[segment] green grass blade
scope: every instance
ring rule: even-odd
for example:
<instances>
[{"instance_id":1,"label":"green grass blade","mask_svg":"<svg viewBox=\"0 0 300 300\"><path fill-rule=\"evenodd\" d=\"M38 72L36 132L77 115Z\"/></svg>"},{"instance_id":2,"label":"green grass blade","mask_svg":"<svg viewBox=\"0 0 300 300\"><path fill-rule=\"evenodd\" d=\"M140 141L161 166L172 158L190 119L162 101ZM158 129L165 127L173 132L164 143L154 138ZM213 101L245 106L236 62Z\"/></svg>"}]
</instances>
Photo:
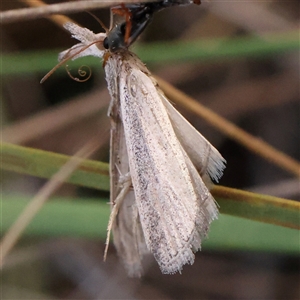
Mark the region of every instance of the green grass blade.
<instances>
[{"instance_id":1,"label":"green grass blade","mask_svg":"<svg viewBox=\"0 0 300 300\"><path fill-rule=\"evenodd\" d=\"M300 202L271 196L254 193L236 189L220 186L216 186L213 190L213 194L220 206L220 211L223 213L258 221L298 229L300 229Z\"/></svg>"},{"instance_id":2,"label":"green grass blade","mask_svg":"<svg viewBox=\"0 0 300 300\"><path fill-rule=\"evenodd\" d=\"M300 228L300 203L295 201L238 190L221 186L217 186L212 191L212 193L219 204L221 213L224 213L262 222L298 229ZM7 170L49 179L63 166L70 157L63 155L45 151L19 146L8 144L2 144L1 149L2 161L1 168ZM90 160L85 160L67 181L67 182L101 190L109 191L109 177L108 164Z\"/></svg>"},{"instance_id":3,"label":"green grass blade","mask_svg":"<svg viewBox=\"0 0 300 300\"><path fill-rule=\"evenodd\" d=\"M49 179L71 158L65 155L55 153L31 148L2 143L1 146L1 167L2 169L15 172ZM109 168L108 164L90 160L84 160L79 167L67 180L67 182L87 187L109 191Z\"/></svg>"},{"instance_id":4,"label":"green grass blade","mask_svg":"<svg viewBox=\"0 0 300 300\"><path fill-rule=\"evenodd\" d=\"M282 252L289 253L299 254L300 252L299 240L300 238L298 230L286 228L258 222L237 217L225 215L220 215L219 219L212 223L208 241L204 243L203 248L207 247L215 249L218 248L221 250L247 250L264 251L282 253Z\"/></svg>"},{"instance_id":5,"label":"green grass blade","mask_svg":"<svg viewBox=\"0 0 300 300\"><path fill-rule=\"evenodd\" d=\"M266 36L264 40L262 38L255 36L251 36L228 39L228 38L207 39L203 40L172 42L174 43L160 43L147 45L146 47L136 47L136 52L141 58L147 62L174 62L197 61L212 61L228 59L234 59L238 58L267 56L274 55L285 52L299 50L300 46L299 41L299 31L293 31L284 34L280 33ZM168 51L163 51L160 49L168 49Z\"/></svg>"},{"instance_id":6,"label":"green grass blade","mask_svg":"<svg viewBox=\"0 0 300 300\"><path fill-rule=\"evenodd\" d=\"M254 36L241 37L230 39L226 38L210 39L203 39L194 41L166 42L136 46L133 49L141 58L144 62L150 63L199 61L203 61L233 59L244 57L251 57L268 56L286 52L299 50L299 31L291 31L291 32L271 34L264 37L264 39ZM8 75L38 72L46 73L54 67L57 63L58 53L62 50L53 50L51 51L23 53L2 54L2 66L0 70L0 75ZM80 59L71 63L74 68L80 67L83 60L85 65L100 67L99 58L85 57L84 60ZM168 51L161 51L161 49L168 49ZM64 71L64 68L59 69Z\"/></svg>"},{"instance_id":7,"label":"green grass blade","mask_svg":"<svg viewBox=\"0 0 300 300\"><path fill-rule=\"evenodd\" d=\"M65 236L74 237L97 238L104 240L106 236L106 231L109 213L109 206L103 201L88 199L83 199L80 200L56 198L48 202L36 216L32 222L25 231L25 235L30 236L57 237ZM263 251L294 254L299 253L299 231L295 230L229 216L221 215L218 220L214 221L212 224L208 239L203 244L203 249L242 250ZM28 203L28 199L18 196L12 196L4 195L2 202L2 231L7 230L9 227Z\"/></svg>"},{"instance_id":8,"label":"green grass blade","mask_svg":"<svg viewBox=\"0 0 300 300\"><path fill-rule=\"evenodd\" d=\"M93 238L98 237L105 240L106 234L106 229L108 222L110 208L107 199L88 200L80 201L72 199L60 198L55 198L47 202L35 217L25 230L24 235L47 236L65 236L88 237ZM8 229L27 205L29 199L21 196L12 196L6 195L2 197L2 232Z\"/></svg>"}]
</instances>

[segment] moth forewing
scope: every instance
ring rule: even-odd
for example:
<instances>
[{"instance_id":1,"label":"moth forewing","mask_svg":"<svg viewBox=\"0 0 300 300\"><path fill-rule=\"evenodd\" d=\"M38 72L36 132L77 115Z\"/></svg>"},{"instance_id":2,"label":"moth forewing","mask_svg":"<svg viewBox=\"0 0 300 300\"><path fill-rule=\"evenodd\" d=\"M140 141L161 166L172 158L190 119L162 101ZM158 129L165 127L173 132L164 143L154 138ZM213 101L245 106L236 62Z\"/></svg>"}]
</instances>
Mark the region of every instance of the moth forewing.
<instances>
[{"instance_id":1,"label":"moth forewing","mask_svg":"<svg viewBox=\"0 0 300 300\"><path fill-rule=\"evenodd\" d=\"M194 261L194 255L192 250L200 249L201 240L206 234L211 220L216 217L217 211L213 199L175 133L166 108L153 81L148 72L142 71L141 62L132 54L128 52L113 55L118 63L121 117L123 123L129 161L129 166L139 214L147 246L156 259L163 273L174 273L180 271L183 265Z\"/></svg>"},{"instance_id":2,"label":"moth forewing","mask_svg":"<svg viewBox=\"0 0 300 300\"><path fill-rule=\"evenodd\" d=\"M198 131L179 113L169 101L163 93L160 93L160 97L165 105L167 110L175 132L181 144L185 150L201 176L208 174L211 178L217 182L220 177L222 176L226 161L221 155L217 149Z\"/></svg>"}]
</instances>

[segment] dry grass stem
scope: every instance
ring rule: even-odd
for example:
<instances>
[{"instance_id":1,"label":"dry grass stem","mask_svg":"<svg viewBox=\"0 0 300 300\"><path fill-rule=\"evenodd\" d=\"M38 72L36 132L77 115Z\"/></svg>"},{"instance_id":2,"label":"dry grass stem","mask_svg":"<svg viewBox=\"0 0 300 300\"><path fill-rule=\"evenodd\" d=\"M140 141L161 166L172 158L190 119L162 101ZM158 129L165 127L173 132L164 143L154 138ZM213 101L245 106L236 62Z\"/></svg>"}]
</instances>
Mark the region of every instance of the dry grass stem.
<instances>
[{"instance_id":1,"label":"dry grass stem","mask_svg":"<svg viewBox=\"0 0 300 300\"><path fill-rule=\"evenodd\" d=\"M95 92L96 91L67 103L64 103L57 107L44 111L26 119L15 123L14 124L3 129L1 133L2 141L14 144L23 144L62 129L76 122L76 123L83 119L90 117L106 107L108 103L107 99L108 95L107 90Z\"/></svg>"},{"instance_id":2,"label":"dry grass stem","mask_svg":"<svg viewBox=\"0 0 300 300\"><path fill-rule=\"evenodd\" d=\"M96 151L101 145L105 138L100 139L99 137L94 138L78 151L40 190L34 198L28 204L15 222L10 228L2 239L0 246L0 251L1 255L0 260L0 268L2 268L3 263L7 255L16 243L19 238L33 218L42 207L49 197L49 196L55 192L72 173L80 164L84 159L88 157Z\"/></svg>"},{"instance_id":3,"label":"dry grass stem","mask_svg":"<svg viewBox=\"0 0 300 300\"><path fill-rule=\"evenodd\" d=\"M65 14L97 9L108 7L122 3L131 2L129 3L142 2L147 2L147 0L136 0L110 1L102 1L87 0L83 1L73 1L56 4L37 6L39 7L26 8L6 11L0 13L0 22L3 24L16 22L21 21L46 17L53 14Z\"/></svg>"},{"instance_id":4,"label":"dry grass stem","mask_svg":"<svg viewBox=\"0 0 300 300\"><path fill-rule=\"evenodd\" d=\"M209 103L210 110L217 112L222 110L222 115L227 118L236 117L263 109L277 106L292 102L299 96L299 76L294 70L287 70L283 72L266 78L253 79L234 85L227 85L208 93L199 95L199 97L203 97L206 103ZM224 107L224 102L227 105Z\"/></svg>"},{"instance_id":5,"label":"dry grass stem","mask_svg":"<svg viewBox=\"0 0 300 300\"><path fill-rule=\"evenodd\" d=\"M76 22L66 16L60 15L50 15L52 16L48 16L47 18L57 25L62 28L65 23L70 22L76 23ZM43 7L48 6L47 4L40 0L18 0L21 2L31 7Z\"/></svg>"}]
</instances>

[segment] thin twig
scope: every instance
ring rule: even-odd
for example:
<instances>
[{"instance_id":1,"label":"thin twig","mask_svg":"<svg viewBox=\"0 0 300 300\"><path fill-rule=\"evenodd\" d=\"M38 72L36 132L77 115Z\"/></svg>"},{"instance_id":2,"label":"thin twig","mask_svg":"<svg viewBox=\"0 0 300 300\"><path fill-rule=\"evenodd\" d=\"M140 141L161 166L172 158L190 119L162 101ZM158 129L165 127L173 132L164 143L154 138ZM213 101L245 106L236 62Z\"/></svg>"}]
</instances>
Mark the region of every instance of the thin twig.
<instances>
[{"instance_id":1,"label":"thin twig","mask_svg":"<svg viewBox=\"0 0 300 300\"><path fill-rule=\"evenodd\" d=\"M99 114L101 110L107 107L108 103L108 95L106 90L101 91L99 90L79 97L69 102L61 104L55 107L40 112L23 120L14 123L4 128L0 133L3 142L15 144L24 144L57 131L61 130L72 124L81 122L85 119L92 118L95 114Z\"/></svg>"},{"instance_id":2,"label":"thin twig","mask_svg":"<svg viewBox=\"0 0 300 300\"><path fill-rule=\"evenodd\" d=\"M133 0L111 1L104 1L87 0L83 1L71 1L57 4L53 4L45 6L43 5L38 7L26 8L5 11L0 13L0 23L4 24L27 20L40 18L48 16L54 14L65 14L97 9L108 7L122 3L127 3L125 2L134 3L146 2L150 0Z\"/></svg>"},{"instance_id":3,"label":"thin twig","mask_svg":"<svg viewBox=\"0 0 300 300\"><path fill-rule=\"evenodd\" d=\"M68 22L71 22L76 23L75 21L71 19L66 16L60 15L50 15L52 16L47 16L47 18L60 27L64 29L63 25ZM21 2L31 7L43 7L48 6L47 4L40 0L18 0Z\"/></svg>"},{"instance_id":4,"label":"thin twig","mask_svg":"<svg viewBox=\"0 0 300 300\"><path fill-rule=\"evenodd\" d=\"M194 99L185 94L160 78L157 78L159 85L168 97L175 102L192 112L198 115L220 131L243 146L283 169L284 169L300 178L300 163L296 160L281 152L262 140L246 132L227 120L202 105Z\"/></svg>"},{"instance_id":5,"label":"thin twig","mask_svg":"<svg viewBox=\"0 0 300 300\"><path fill-rule=\"evenodd\" d=\"M63 183L82 162L86 158L96 151L101 145L101 140L106 140L98 138L94 138L83 147L50 179L40 190L37 194L30 202L23 211L13 225L12 225L3 238L0 245L0 251L1 255L0 260L0 269L2 266L5 258L10 251L16 243L20 236L31 221L47 200L51 194L57 190Z\"/></svg>"}]
</instances>

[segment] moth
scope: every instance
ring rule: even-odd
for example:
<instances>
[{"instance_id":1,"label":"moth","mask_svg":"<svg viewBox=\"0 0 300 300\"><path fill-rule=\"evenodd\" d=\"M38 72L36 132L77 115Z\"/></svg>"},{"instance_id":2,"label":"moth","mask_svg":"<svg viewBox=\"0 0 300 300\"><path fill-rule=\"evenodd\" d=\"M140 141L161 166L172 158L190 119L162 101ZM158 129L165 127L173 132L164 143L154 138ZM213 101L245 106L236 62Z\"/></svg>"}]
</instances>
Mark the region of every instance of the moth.
<instances>
[{"instance_id":1,"label":"moth","mask_svg":"<svg viewBox=\"0 0 300 300\"><path fill-rule=\"evenodd\" d=\"M110 33L93 34L93 32L69 22L64 26L80 43L58 55L60 61L91 55L104 59L104 67L107 84L111 99L108 114L111 118L110 165L110 201L112 209L108 229L108 244L110 229L112 232L116 249L130 277L143 274L142 259L145 254L152 253L163 274L171 274L180 272L185 264L193 264L195 257L194 253L200 249L202 241L207 235L211 222L218 217L217 205L209 190L211 179L217 182L222 175L225 165L225 159L172 105L161 90L150 72L137 56L126 48L111 51L104 42Z\"/></svg>"}]
</instances>

